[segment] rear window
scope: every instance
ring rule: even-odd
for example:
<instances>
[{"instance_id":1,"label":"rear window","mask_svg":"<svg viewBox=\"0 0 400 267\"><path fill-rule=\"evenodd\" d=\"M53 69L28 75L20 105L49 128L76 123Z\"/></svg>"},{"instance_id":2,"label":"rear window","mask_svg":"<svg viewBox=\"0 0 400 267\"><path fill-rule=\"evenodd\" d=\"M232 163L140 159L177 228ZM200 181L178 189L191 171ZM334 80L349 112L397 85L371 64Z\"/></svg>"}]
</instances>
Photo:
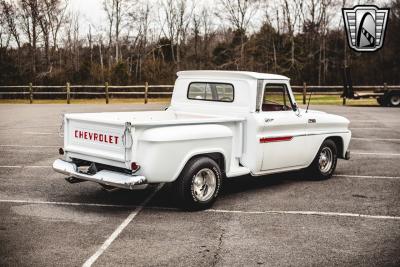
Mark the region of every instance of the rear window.
<instances>
[{"instance_id":1,"label":"rear window","mask_svg":"<svg viewBox=\"0 0 400 267\"><path fill-rule=\"evenodd\" d=\"M211 101L226 102L233 102L234 98L234 88L232 84L222 83L212 83L198 82L190 83L188 90L188 96L187 94L188 99L199 100Z\"/></svg>"}]
</instances>

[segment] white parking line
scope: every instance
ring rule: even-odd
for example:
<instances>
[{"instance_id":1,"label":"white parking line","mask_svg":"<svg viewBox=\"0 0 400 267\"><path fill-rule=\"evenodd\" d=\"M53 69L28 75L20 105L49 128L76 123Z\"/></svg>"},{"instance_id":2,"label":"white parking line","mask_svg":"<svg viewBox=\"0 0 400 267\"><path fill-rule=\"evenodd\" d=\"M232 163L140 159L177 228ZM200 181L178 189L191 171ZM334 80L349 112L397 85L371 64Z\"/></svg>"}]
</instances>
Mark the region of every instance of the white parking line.
<instances>
[{"instance_id":1,"label":"white parking line","mask_svg":"<svg viewBox=\"0 0 400 267\"><path fill-rule=\"evenodd\" d=\"M24 200L4 199L0 199L0 203L11 203L32 204L53 205L78 206L86 206L103 207L107 207L128 208L135 208L138 206L126 205L107 204L93 203L87 203L67 202L58 202L50 201L30 200Z\"/></svg>"},{"instance_id":2,"label":"white parking line","mask_svg":"<svg viewBox=\"0 0 400 267\"><path fill-rule=\"evenodd\" d=\"M162 187L165 184L160 184L151 195L148 196L137 208L137 209L130 213L128 217L122 222L110 236L103 244L82 266L84 267L88 267L92 265L98 258L111 244L119 235L124 229L137 215Z\"/></svg>"},{"instance_id":3,"label":"white parking line","mask_svg":"<svg viewBox=\"0 0 400 267\"><path fill-rule=\"evenodd\" d=\"M0 168L22 168L22 166L21 165L17 165L11 166L3 165L5 166L0 166Z\"/></svg>"},{"instance_id":4,"label":"white parking line","mask_svg":"<svg viewBox=\"0 0 400 267\"><path fill-rule=\"evenodd\" d=\"M332 175L335 177L343 177L352 178L369 179L400 179L400 177L392 176L373 176L357 175L341 175L337 174L339 175Z\"/></svg>"},{"instance_id":5,"label":"white parking line","mask_svg":"<svg viewBox=\"0 0 400 267\"><path fill-rule=\"evenodd\" d=\"M356 129L357 130L380 130L378 131L385 130L391 130L391 131L394 129L388 128L386 128L382 127L384 128L370 127L350 127L350 130Z\"/></svg>"},{"instance_id":6,"label":"white parking line","mask_svg":"<svg viewBox=\"0 0 400 267\"><path fill-rule=\"evenodd\" d=\"M111 207L124 208L136 208L113 233L100 248L85 264L91 259L90 264L93 264L96 259L103 253L112 242L127 225L143 208L156 210L179 211L177 208L165 207L151 207L153 206L145 207L145 206L158 191L162 188L163 184L160 184L150 196L138 206L130 205L105 204L89 203L59 202L31 200L15 200L1 199L0 203L20 203L33 204L56 205L79 206ZM353 213L330 212L316 211L288 211L278 210L256 211L229 210L217 209L209 209L202 212L217 213L252 214L258 215L267 214L278 214L301 215L328 216L353 217L375 219L389 219L400 220L400 216L378 215L373 215ZM398 179L399 177L380 177L383 178L391 178ZM367 178L367 176L353 176L356 177ZM95 254L97 258L94 258ZM84 266L90 266L89 264Z\"/></svg>"},{"instance_id":7,"label":"white parking line","mask_svg":"<svg viewBox=\"0 0 400 267\"><path fill-rule=\"evenodd\" d=\"M63 145L58 146L52 145L12 145L0 144L0 147L14 147L31 148L58 148L62 146Z\"/></svg>"},{"instance_id":8,"label":"white parking line","mask_svg":"<svg viewBox=\"0 0 400 267\"><path fill-rule=\"evenodd\" d=\"M400 154L398 153L384 153L386 152L381 153L365 152L353 152L352 150L351 154L354 155L365 155L382 156L400 156Z\"/></svg>"},{"instance_id":9,"label":"white parking line","mask_svg":"<svg viewBox=\"0 0 400 267\"><path fill-rule=\"evenodd\" d=\"M7 165L3 165L1 166L0 164L0 168L52 168L52 166L50 165L39 166L31 165L12 165L14 166Z\"/></svg>"},{"instance_id":10,"label":"white parking line","mask_svg":"<svg viewBox=\"0 0 400 267\"><path fill-rule=\"evenodd\" d=\"M369 141L400 141L400 139L392 138L366 138L356 137L352 137L351 140Z\"/></svg>"},{"instance_id":11,"label":"white parking line","mask_svg":"<svg viewBox=\"0 0 400 267\"><path fill-rule=\"evenodd\" d=\"M371 215L352 213L329 212L309 211L284 211L280 210L260 211L248 211L232 210L210 209L209 210L205 210L205 212L225 213L248 214L285 214L302 215L306 215L329 216L334 216L351 217L355 217L375 219L387 219L400 220L400 216L393 216L375 215Z\"/></svg>"},{"instance_id":12,"label":"white parking line","mask_svg":"<svg viewBox=\"0 0 400 267\"><path fill-rule=\"evenodd\" d=\"M58 135L58 133L46 132L23 132L23 134L28 135Z\"/></svg>"},{"instance_id":13,"label":"white parking line","mask_svg":"<svg viewBox=\"0 0 400 267\"><path fill-rule=\"evenodd\" d=\"M349 122L379 122L376 120L365 120L359 119L361 120L355 119L353 119Z\"/></svg>"}]
</instances>

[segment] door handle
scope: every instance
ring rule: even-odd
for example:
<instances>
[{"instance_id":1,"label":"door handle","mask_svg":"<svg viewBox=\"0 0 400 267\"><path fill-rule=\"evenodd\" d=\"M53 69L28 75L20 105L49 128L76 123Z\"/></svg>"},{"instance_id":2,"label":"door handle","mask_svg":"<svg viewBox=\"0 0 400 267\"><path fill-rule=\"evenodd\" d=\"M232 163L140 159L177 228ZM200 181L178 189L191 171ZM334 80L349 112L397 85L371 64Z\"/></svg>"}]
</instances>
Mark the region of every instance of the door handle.
<instances>
[{"instance_id":1,"label":"door handle","mask_svg":"<svg viewBox=\"0 0 400 267\"><path fill-rule=\"evenodd\" d=\"M308 123L316 123L316 119L308 119Z\"/></svg>"},{"instance_id":2,"label":"door handle","mask_svg":"<svg viewBox=\"0 0 400 267\"><path fill-rule=\"evenodd\" d=\"M265 120L265 123L269 123L275 120L272 118L265 118L264 122Z\"/></svg>"}]
</instances>

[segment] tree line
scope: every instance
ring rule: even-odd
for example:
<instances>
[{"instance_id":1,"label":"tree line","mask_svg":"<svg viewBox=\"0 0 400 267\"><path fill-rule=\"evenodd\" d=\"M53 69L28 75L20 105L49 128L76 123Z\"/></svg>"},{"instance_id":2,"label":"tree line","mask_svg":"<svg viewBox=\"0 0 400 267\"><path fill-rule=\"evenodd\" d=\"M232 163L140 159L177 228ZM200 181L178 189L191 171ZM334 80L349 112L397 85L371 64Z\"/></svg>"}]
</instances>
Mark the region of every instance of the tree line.
<instances>
[{"instance_id":1,"label":"tree line","mask_svg":"<svg viewBox=\"0 0 400 267\"><path fill-rule=\"evenodd\" d=\"M177 71L197 69L240 70L283 74L291 78L293 84L333 85L342 84L343 67L350 66L354 84L400 84L400 0L393 0L387 4L390 9L384 47L377 52L369 53L354 52L348 46L341 14L341 7L352 7L354 3L344 0L280 0L272 2L256 0L219 0L212 6L202 5L202 1L190 0L160 0L156 2L137 0L103 0L102 4L105 20L99 25L83 24L79 14L70 10L68 0L0 0L0 85L7 85L32 83L47 85L63 84L69 82L76 84L98 84L107 81L113 84L142 84L146 81L152 84L171 84L175 80Z\"/></svg>"}]
</instances>

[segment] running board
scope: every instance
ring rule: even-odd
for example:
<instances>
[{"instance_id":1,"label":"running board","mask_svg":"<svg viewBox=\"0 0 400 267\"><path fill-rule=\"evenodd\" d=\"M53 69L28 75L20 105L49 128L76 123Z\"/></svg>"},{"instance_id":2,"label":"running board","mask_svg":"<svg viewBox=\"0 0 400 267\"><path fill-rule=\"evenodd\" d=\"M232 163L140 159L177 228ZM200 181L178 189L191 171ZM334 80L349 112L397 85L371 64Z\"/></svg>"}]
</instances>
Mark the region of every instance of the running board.
<instances>
[{"instance_id":1,"label":"running board","mask_svg":"<svg viewBox=\"0 0 400 267\"><path fill-rule=\"evenodd\" d=\"M245 167L239 166L240 167L231 168L231 170L225 175L228 177L235 177L249 174L250 172L250 170L249 169Z\"/></svg>"}]
</instances>

